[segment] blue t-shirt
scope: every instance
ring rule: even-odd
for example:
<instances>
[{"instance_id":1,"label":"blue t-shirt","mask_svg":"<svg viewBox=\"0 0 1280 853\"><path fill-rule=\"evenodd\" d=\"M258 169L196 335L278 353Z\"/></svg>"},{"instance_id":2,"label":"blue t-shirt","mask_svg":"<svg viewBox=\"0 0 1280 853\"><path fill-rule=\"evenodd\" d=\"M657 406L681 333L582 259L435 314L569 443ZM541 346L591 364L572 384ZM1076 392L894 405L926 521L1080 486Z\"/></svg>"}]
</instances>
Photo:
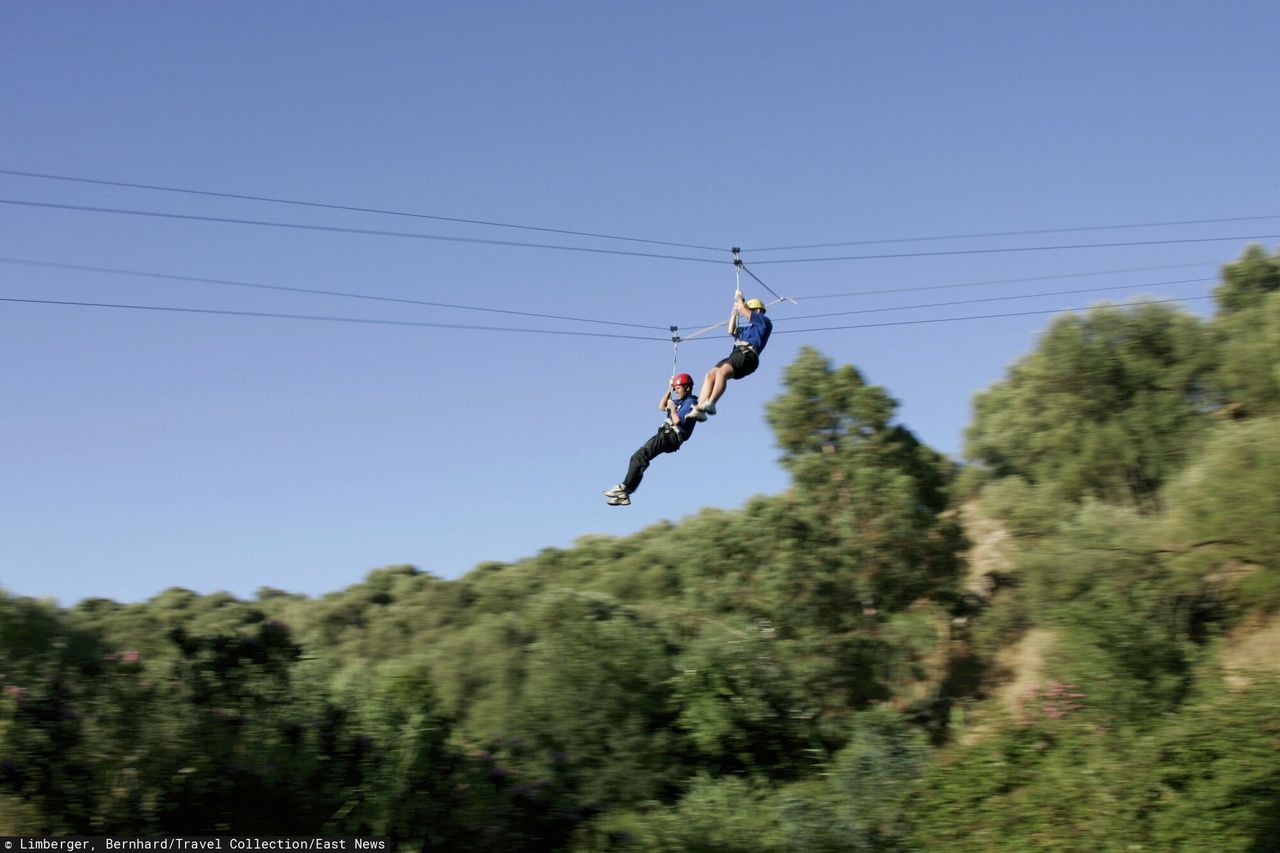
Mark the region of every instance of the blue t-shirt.
<instances>
[{"instance_id":1,"label":"blue t-shirt","mask_svg":"<svg viewBox=\"0 0 1280 853\"><path fill-rule=\"evenodd\" d=\"M750 344L756 350L757 354L762 354L771 334L772 328L772 322L763 311L756 310L752 312L752 317L745 325L740 322L734 334L735 339Z\"/></svg>"},{"instance_id":2,"label":"blue t-shirt","mask_svg":"<svg viewBox=\"0 0 1280 853\"><path fill-rule=\"evenodd\" d=\"M698 401L697 395L689 394L677 401L673 400L676 404L677 414L681 421L675 428L686 441L691 435L697 421L686 416Z\"/></svg>"}]
</instances>

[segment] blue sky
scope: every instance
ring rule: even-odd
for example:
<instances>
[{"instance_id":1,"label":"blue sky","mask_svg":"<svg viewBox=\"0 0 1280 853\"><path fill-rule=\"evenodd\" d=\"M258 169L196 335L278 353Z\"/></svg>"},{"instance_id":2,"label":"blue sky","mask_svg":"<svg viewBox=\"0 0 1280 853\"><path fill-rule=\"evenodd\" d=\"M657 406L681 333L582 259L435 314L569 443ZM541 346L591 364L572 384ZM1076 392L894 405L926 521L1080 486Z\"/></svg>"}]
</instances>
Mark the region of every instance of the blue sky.
<instances>
[{"instance_id":1,"label":"blue sky","mask_svg":"<svg viewBox=\"0 0 1280 853\"><path fill-rule=\"evenodd\" d=\"M783 246L1277 215L1277 5L1263 2L999 3L115 3L8 4L1 24L0 297L635 335L652 340L0 302L0 588L70 604L89 595L139 601L171 586L249 596L262 585L317 595L350 585L378 566L405 563L451 578L486 560L510 561L596 533L622 534L787 487L763 413L800 345L859 368L901 402L898 418L938 450L959 455L972 397L1033 347L1050 314L807 332L818 327L1054 310L1153 293L1205 314L1217 269L1251 241L1279 245L1280 218L765 252ZM735 281L728 248L737 245L757 276L798 303L773 308L776 333L757 375L731 385L717 414L678 455L658 458L629 508L609 508L599 492L622 479L629 454L654 431L673 352L664 328L695 329L726 317ZM715 251L23 176L13 171L323 203L719 247ZM645 329L112 273L106 268L641 324ZM699 376L728 350L725 337L707 336L681 345L679 369ZM355 233L361 230L559 245L696 258L687 260ZM1107 287L1113 290L802 320L811 315ZM1202 242L980 253L972 250L1164 240ZM177 214L205 220L74 210L48 204ZM209 219L257 220L315 227L270 227ZM818 263L816 257L909 255Z\"/></svg>"}]
</instances>

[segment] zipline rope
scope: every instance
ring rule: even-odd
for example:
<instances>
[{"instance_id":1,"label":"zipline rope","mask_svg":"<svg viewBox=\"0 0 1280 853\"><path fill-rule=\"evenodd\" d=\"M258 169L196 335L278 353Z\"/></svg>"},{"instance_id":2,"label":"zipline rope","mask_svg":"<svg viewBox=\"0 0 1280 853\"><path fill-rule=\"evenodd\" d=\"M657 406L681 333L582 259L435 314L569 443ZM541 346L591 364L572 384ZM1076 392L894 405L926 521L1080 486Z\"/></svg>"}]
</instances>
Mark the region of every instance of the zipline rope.
<instances>
[{"instance_id":1,"label":"zipline rope","mask_svg":"<svg viewBox=\"0 0 1280 853\"><path fill-rule=\"evenodd\" d=\"M510 309L504 309L381 295L289 286L136 270L6 257L0 257L0 264L123 275L164 280L208 284L293 293L426 306L431 307L492 313L654 330L662 330L661 326Z\"/></svg>"},{"instance_id":2,"label":"zipline rope","mask_svg":"<svg viewBox=\"0 0 1280 853\"><path fill-rule=\"evenodd\" d=\"M657 326L562 315L475 306L329 290L296 287L115 268L6 257L0 257L0 263L69 270L137 276L164 280L214 284L287 292L352 298L375 301L506 314L546 319L591 323L645 329L666 329L673 344L673 376L678 362L678 343L697 339L725 325L726 321L717 322L681 336L677 326ZM1006 296L870 308L783 317L780 322L964 305L1161 286L1167 286L1211 282L1213 277L1145 282L1094 288L1074 289ZM843 296L852 296L1044 280L1145 270L1173 269L1205 265L1196 263L1112 270L1099 270L1077 273L907 288L898 288L802 297L807 300ZM109 307L136 307L151 310L182 310L155 306L120 306ZM771 307L784 300L797 304L796 299L779 297L766 305ZM97 307L108 307L99 303L81 303ZM439 324L447 329L452 324Z\"/></svg>"},{"instance_id":3,"label":"zipline rope","mask_svg":"<svg viewBox=\"0 0 1280 853\"><path fill-rule=\"evenodd\" d=\"M572 236L651 244L719 252L723 248L695 244L540 226L447 216L405 211L257 195L223 192L201 189L100 179L5 169L0 169L0 175L4 175L70 182L221 198L254 201L353 212L414 218L483 226L560 234Z\"/></svg>"},{"instance_id":4,"label":"zipline rope","mask_svg":"<svg viewBox=\"0 0 1280 853\"><path fill-rule=\"evenodd\" d=\"M741 261L737 261L737 264L779 301L790 301L795 304L795 300L788 297L782 297L774 291L761 279L757 276L748 268Z\"/></svg>"},{"instance_id":5,"label":"zipline rope","mask_svg":"<svg viewBox=\"0 0 1280 853\"><path fill-rule=\"evenodd\" d=\"M727 326L727 320L725 320L702 328L692 333L681 336L682 341L694 340L716 329ZM771 302L766 303L766 307L771 307L785 301L794 301L787 298L780 297Z\"/></svg>"},{"instance_id":6,"label":"zipline rope","mask_svg":"<svg viewBox=\"0 0 1280 853\"><path fill-rule=\"evenodd\" d=\"M740 270L744 270L773 296L775 297L773 302L767 303L767 308L785 301L798 304L795 299L781 296L774 291L748 268L740 259L740 248L735 247L731 250L734 254L735 284L735 306L737 294L741 293L740 280ZM699 337L723 326L727 326L728 319L702 328L690 334L682 336L682 340L691 340Z\"/></svg>"},{"instance_id":7,"label":"zipline rope","mask_svg":"<svg viewBox=\"0 0 1280 853\"><path fill-rule=\"evenodd\" d=\"M6 297L0 297L0 303L24 304L136 310L141 311L246 317L355 324L434 328L475 331L509 332L654 341L666 340L659 337L562 330L450 324L402 320L209 309L183 307ZM1091 309L1084 307L1068 307L1033 311L937 318L797 329L775 329L776 334L800 333L980 320L1086 311ZM1143 300L1135 305L1167 304L1214 299L1212 295L1179 298ZM686 336L681 340L688 340L694 336Z\"/></svg>"},{"instance_id":8,"label":"zipline rope","mask_svg":"<svg viewBox=\"0 0 1280 853\"><path fill-rule=\"evenodd\" d=\"M205 189L56 174L6 168L0 168L0 175L96 185L289 205L325 209L434 220L454 223L552 233L589 238L644 243L717 252L723 251L723 247L515 223L422 213L418 212L295 199L258 194L223 192ZM1280 219L1280 213L1257 215L1115 224L1090 225L1020 230L896 237L781 246L747 247L750 252L772 252L893 243L920 242L1045 234L1211 224Z\"/></svg>"},{"instance_id":9,"label":"zipline rope","mask_svg":"<svg viewBox=\"0 0 1280 853\"><path fill-rule=\"evenodd\" d=\"M229 316L371 325L448 329L470 331L512 332L536 334L652 341L663 341L661 337L567 330L505 327L442 323L399 319L367 318L321 315L150 305L8 297L0 297L0 303L66 306L222 316Z\"/></svg>"},{"instance_id":10,"label":"zipline rope","mask_svg":"<svg viewBox=\"0 0 1280 853\"><path fill-rule=\"evenodd\" d=\"M232 217L209 216L156 211L41 202L27 200L0 198L0 204L35 208L102 213L187 221L231 224L303 230L315 232L336 233L451 242L471 244L505 246L660 259L701 263L722 264L721 260L686 256L603 248L514 241L375 229L368 229Z\"/></svg>"}]
</instances>

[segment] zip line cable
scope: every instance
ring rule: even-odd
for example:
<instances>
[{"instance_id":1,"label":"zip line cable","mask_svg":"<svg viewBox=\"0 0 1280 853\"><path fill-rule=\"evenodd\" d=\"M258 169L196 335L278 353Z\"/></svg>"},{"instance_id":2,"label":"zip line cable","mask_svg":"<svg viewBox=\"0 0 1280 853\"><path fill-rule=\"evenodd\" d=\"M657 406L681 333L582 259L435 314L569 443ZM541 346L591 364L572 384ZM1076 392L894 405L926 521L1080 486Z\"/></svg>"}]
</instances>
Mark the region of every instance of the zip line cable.
<instances>
[{"instance_id":1,"label":"zip line cable","mask_svg":"<svg viewBox=\"0 0 1280 853\"><path fill-rule=\"evenodd\" d=\"M806 301L934 290L962 288L1096 276L1136 272L1158 271L1209 266L1220 263L1216 261L1098 270L1039 276L1034 276L931 285L875 289L834 293L802 295L787 300L798 305L797 300ZM685 335L688 339L725 325L721 322L707 327L692 335ZM1141 287L1152 286L1152 282L1124 286ZM1089 292L1089 290L1076 291L1063 291L1064 293ZM769 305L769 307L783 300L779 299Z\"/></svg>"},{"instance_id":2,"label":"zip line cable","mask_svg":"<svg viewBox=\"0 0 1280 853\"><path fill-rule=\"evenodd\" d=\"M752 261L757 265L887 259L1029 252L1063 250L1147 246L1270 239L1280 239L1280 234L1253 235L1116 242L1110 243L1072 244L1019 247L995 247L991 248L863 255L789 259L781 259Z\"/></svg>"},{"instance_id":3,"label":"zip line cable","mask_svg":"<svg viewBox=\"0 0 1280 853\"><path fill-rule=\"evenodd\" d=\"M739 261L738 265L779 301L791 301L794 305L796 300L786 297L782 297L774 291L762 280L757 276L743 263Z\"/></svg>"},{"instance_id":4,"label":"zip line cable","mask_svg":"<svg viewBox=\"0 0 1280 853\"><path fill-rule=\"evenodd\" d=\"M482 244L552 249L714 263L723 263L709 259L582 247L376 230L233 218L48 203L0 198L2 204L190 220L292 228L309 230L405 237ZM277 291L352 298L462 310L472 310L565 321L603 324L645 329L660 329L656 326L560 315L473 306L375 295L177 275L0 257L0 262L114 274L133 275L169 280L216 284ZM1277 235L1256 235L1249 237L1188 238L1166 240L1097 244L1024 247L1012 247L831 258L765 260L755 263L797 263L841 260L1036 251L1042 250L1168 244L1251 239L1274 239ZM1179 281L1117 286L935 303L917 305L854 310L787 318L783 320L813 319L836 316L989 302L1045 296L1127 289L1131 287L1143 287L1208 281L1213 279L1190 279ZM193 313L222 313L302 319L336 320L340 322L373 322L406 324L410 321L385 321L322 317L311 315L270 314L263 312L219 312L207 309L168 308L159 306L130 306L105 303L63 303L50 300L47 304L81 304L91 307L135 308L139 310L169 310ZM1053 276L890 289L819 295L805 298L830 298L902 291L972 286L987 283L1008 283L1097 274L1102 273L1076 273ZM735 290L740 291L740 271L745 271L774 297L776 302L789 301L797 305L795 298L781 296L741 261L739 247L732 250L735 273ZM726 323L722 322L704 328L682 338L676 334L679 327L670 326L674 371L679 341L694 339ZM473 327L445 324L423 324L430 326L449 328L471 328L487 330L556 333L551 330L517 329L505 327ZM180 189L127 184L86 179L66 178L88 182L185 192ZM0 169L0 174L14 174L61 179L61 176L45 176ZM1134 270L1196 266L1200 264L1185 264L1162 267L1130 268ZM243 197L267 201L282 201L263 197ZM313 203L300 203L320 207L342 207ZM190 191L196 194L227 195L202 191ZM1140 226L1104 226L1117 228ZM1050 233L1046 231L1025 233Z\"/></svg>"},{"instance_id":5,"label":"zip line cable","mask_svg":"<svg viewBox=\"0 0 1280 853\"><path fill-rule=\"evenodd\" d=\"M164 280L214 284L282 292L329 296L522 316L546 319L658 330L660 326L533 312L446 303L404 298L230 280L26 259L0 257L0 263L36 267L134 276ZM1212 282L1216 278L1197 278L1168 281L1137 283L1094 288L1077 289L898 306L892 306L823 313L780 318L776 322L909 310L1063 295L1070 295L1151 287ZM673 376L679 342L693 340L725 325L727 321L720 321L683 336L678 335L679 326L668 326L673 346ZM963 284L929 286L865 292L870 294L922 290L934 288L968 286ZM1090 274L1077 273L1068 275L1005 280L1011 282L1060 278ZM769 307L784 300L779 296ZM1174 265L1174 267L1201 266L1195 265Z\"/></svg>"},{"instance_id":6,"label":"zip line cable","mask_svg":"<svg viewBox=\"0 0 1280 853\"><path fill-rule=\"evenodd\" d=\"M723 320L716 323L700 328L696 331L690 334L683 336L680 340L692 340L697 339L710 332L716 329L727 326L728 320ZM767 303L767 307L771 307L785 300L783 298L779 298L772 302Z\"/></svg>"},{"instance_id":7,"label":"zip line cable","mask_svg":"<svg viewBox=\"0 0 1280 853\"><path fill-rule=\"evenodd\" d=\"M888 238L756 248L749 248L751 252L769 252L894 243L921 242L961 239L974 239L996 237L1039 235L1045 234L1128 229L1150 227L1167 227L1187 225L1214 224L1275 219L1280 218L1280 214L1266 214L1264 215L1172 221L1159 222L1054 228L961 234Z\"/></svg>"},{"instance_id":8,"label":"zip line cable","mask_svg":"<svg viewBox=\"0 0 1280 853\"><path fill-rule=\"evenodd\" d=\"M204 283L294 293L318 295L454 309L506 314L547 319L589 323L646 329L660 329L665 328L660 326L504 309L482 307L404 298L307 288L181 275L13 258L0 257L0 264L8 264L154 278L163 280Z\"/></svg>"},{"instance_id":9,"label":"zip line cable","mask_svg":"<svg viewBox=\"0 0 1280 853\"><path fill-rule=\"evenodd\" d=\"M0 297L2 303L98 308L293 320L372 325L449 329L457 330L526 333L666 342L669 338L592 332L451 324L403 320L296 314L112 303L6 297ZM1022 312L896 321L799 329L776 329L774 334L788 334L911 325L1043 315L1090 310L1086 308L1071 307ZM1213 299L1213 295L1155 300L1144 300L1136 305L1166 304Z\"/></svg>"},{"instance_id":10,"label":"zip line cable","mask_svg":"<svg viewBox=\"0 0 1280 853\"><path fill-rule=\"evenodd\" d=\"M894 306L780 318L774 322L786 322L802 319L816 319L835 316L928 308L1063 295L1069 295L1171 285L1212 282L1217 278L1199 278L1160 282L1153 282L996 297L991 297L904 306ZM808 299L866 295L973 286L988 284L1012 283L1115 273L1158 270L1205 266L1209 262L1201 263L1156 266L990 281L877 290L799 298ZM776 298L768 307L786 301L798 304L795 298L780 296L744 264L737 256L740 249L735 248L735 272L739 268L745 271ZM685 336L682 340L695 339L713 330L726 325L727 321L722 321Z\"/></svg>"},{"instance_id":11,"label":"zip line cable","mask_svg":"<svg viewBox=\"0 0 1280 853\"><path fill-rule=\"evenodd\" d=\"M67 204L0 198L0 204L40 208L103 213L192 221L224 223L338 233L420 239L462 243L544 249L716 264L727 263L716 259L610 249L466 237L261 220ZM1068 244L1020 247L994 247L990 248L807 258L780 259L752 261L757 264L785 264L1009 253L1183 244L1270 239L1280 239L1280 234L1253 235L1079 244Z\"/></svg>"},{"instance_id":12,"label":"zip line cable","mask_svg":"<svg viewBox=\"0 0 1280 853\"><path fill-rule=\"evenodd\" d=\"M314 208L394 216L594 238L721 252L725 248L704 245L548 227L332 203L250 194L223 192L193 188L103 179L0 168L0 174L28 178L136 189L161 192L272 203ZM1115 224L925 236L918 236L749 248L750 252L770 252L850 246L1030 235L1226 223L1263 220L1280 218L1280 214L1259 215L1123 224Z\"/></svg>"},{"instance_id":13,"label":"zip line cable","mask_svg":"<svg viewBox=\"0 0 1280 853\"><path fill-rule=\"evenodd\" d=\"M731 249L734 255L735 285L735 311L736 309L736 296L741 292L740 283L740 270L745 269L744 265L739 256L740 250L737 246ZM716 329L727 325L729 321L725 320L700 328L691 334L684 336L683 340L689 340L696 339ZM770 303L770 305L783 301L783 297L778 297L775 303ZM674 326L670 328L674 334L678 327Z\"/></svg>"},{"instance_id":14,"label":"zip line cable","mask_svg":"<svg viewBox=\"0 0 1280 853\"><path fill-rule=\"evenodd\" d=\"M137 189L211 197L283 204L324 209L405 217L474 225L551 233L573 236L623 241L722 252L724 248L677 242L537 226L374 208L245 194L241 194L179 187L90 178L6 169L0 169L0 174L22 177Z\"/></svg>"},{"instance_id":15,"label":"zip line cable","mask_svg":"<svg viewBox=\"0 0 1280 853\"><path fill-rule=\"evenodd\" d=\"M652 341L665 341L665 338L657 337L563 330L540 329L453 324L420 321L264 312L148 305L4 297L0 297L0 302L42 305L66 306L196 314L328 322L356 324L432 328L477 331L511 332Z\"/></svg>"},{"instance_id":16,"label":"zip line cable","mask_svg":"<svg viewBox=\"0 0 1280 853\"><path fill-rule=\"evenodd\" d=\"M1055 309L1021 312L941 318L881 322L877 323L822 327L803 329L793 329L775 330L773 334L795 334L809 332L872 328L974 320L982 320L1076 312L1090 310L1086 308L1061 308ZM1215 298L1211 295L1175 299L1145 300L1135 305L1166 304L1205 300Z\"/></svg>"},{"instance_id":17,"label":"zip line cable","mask_svg":"<svg viewBox=\"0 0 1280 853\"><path fill-rule=\"evenodd\" d=\"M28 207L325 232L579 252L707 263L724 263L714 259L611 249L250 219L0 198L0 204ZM718 247L555 228L264 196L1 169L3 175L370 214L384 215L718 252ZM0 297L4 303L111 309L354 324L661 341L657 337L563 330L471 325L405 320L80 301ZM647 329L662 328L639 324L385 296L2 257L0 263L82 271L386 302ZM1075 244L985 248L752 261L758 264L807 263L1108 248L1277 239L1278 234ZM928 237L906 237L768 247L751 250L760 253L854 246L1208 224L1278 219L1280 214L1254 216L963 234ZM1169 281L842 311L783 318L783 322L841 316L942 307L1158 286L1209 282L1213 278ZM780 330L778 334L789 334L1020 317L1085 310L1071 308ZM815 295L815 299L1022 282L1119 272L1201 266L1197 263L1109 271ZM741 248L732 247L736 292L741 292L740 273L744 271L775 298L775 304L796 299L779 295L741 260ZM675 325L668 327L673 348L672 377L676 376L679 343L699 337L729 322L723 321L681 338ZM1201 296L1182 299L1146 300L1139 304L1163 304L1214 298Z\"/></svg>"},{"instance_id":18,"label":"zip line cable","mask_svg":"<svg viewBox=\"0 0 1280 853\"><path fill-rule=\"evenodd\" d=\"M1159 271L1216 265L1221 262L1214 261L1168 265L1101 270L1050 275L933 285L926 285L907 287L808 295L803 295L797 298L807 301L836 298L941 289L947 289L1030 282L1135 272Z\"/></svg>"},{"instance_id":19,"label":"zip line cable","mask_svg":"<svg viewBox=\"0 0 1280 853\"><path fill-rule=\"evenodd\" d=\"M1147 287L1213 282L1216 278L1199 278L1160 282L1151 282L1143 284L1121 285L1105 287L1002 296L921 304L860 309L846 311L781 318L773 322L788 322L805 319L816 319L839 316L962 305L1035 298L1049 296L1072 295Z\"/></svg>"},{"instance_id":20,"label":"zip line cable","mask_svg":"<svg viewBox=\"0 0 1280 853\"><path fill-rule=\"evenodd\" d=\"M659 329L663 327L511 310L456 305L418 300L243 282L58 263L4 258L0 257L0 263L11 263L34 266L141 276L172 280L219 284L277 291L324 295L490 312L549 319L594 323L644 329ZM1066 295L1134 289L1139 288L1213 282L1216 278L1199 278L1036 293L908 305L880 307L779 318L776 322L784 323L799 320L931 308ZM679 326L669 326L673 348L673 376L675 371L679 342L694 340L717 328L724 326L727 321L721 321L685 336L677 335ZM245 311L250 316L267 316ZM191 309L158 309L154 310L195 310ZM50 304L80 304L54 302ZM780 298L769 306L781 302Z\"/></svg>"},{"instance_id":21,"label":"zip line cable","mask_svg":"<svg viewBox=\"0 0 1280 853\"><path fill-rule=\"evenodd\" d=\"M161 280L211 284L272 291L336 297L513 315L546 319L655 330L668 328L674 337L680 328L534 312L329 290L288 286L101 266L76 264L24 258L0 257L0 264L152 278ZM847 292L843 293L802 296L801 300L816 300L829 298L874 295L1049 280L1107 274L1207 266L1210 262L1202 263L1106 270L1020 278ZM1154 282L1006 297L1011 299L1029 296L1061 295L1216 280L1211 278ZM976 299L915 306L865 309L871 311L906 310L913 308L975 303L992 300ZM780 318L783 322L859 313L859 310ZM726 324L721 321L680 337L680 340L692 340ZM783 300L777 299L769 308Z\"/></svg>"},{"instance_id":22,"label":"zip line cable","mask_svg":"<svg viewBox=\"0 0 1280 853\"><path fill-rule=\"evenodd\" d=\"M164 212L53 203L11 199L0 199L0 204L30 207L115 214L192 221L259 226L336 233L406 238L475 244L544 249L717 264L722 264L727 262L715 259L611 249L524 242L442 235L285 222Z\"/></svg>"}]
</instances>

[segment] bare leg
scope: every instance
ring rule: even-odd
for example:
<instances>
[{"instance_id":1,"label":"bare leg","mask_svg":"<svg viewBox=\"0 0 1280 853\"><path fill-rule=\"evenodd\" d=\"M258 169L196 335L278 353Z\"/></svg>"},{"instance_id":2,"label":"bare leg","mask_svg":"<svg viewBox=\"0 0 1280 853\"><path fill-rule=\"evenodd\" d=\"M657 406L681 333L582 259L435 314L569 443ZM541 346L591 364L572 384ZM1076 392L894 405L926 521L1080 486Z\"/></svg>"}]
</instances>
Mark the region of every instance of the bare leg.
<instances>
[{"instance_id":1,"label":"bare leg","mask_svg":"<svg viewBox=\"0 0 1280 853\"><path fill-rule=\"evenodd\" d=\"M698 396L699 405L708 399L714 384L714 378L718 368L712 367L706 374Z\"/></svg>"},{"instance_id":2,"label":"bare leg","mask_svg":"<svg viewBox=\"0 0 1280 853\"><path fill-rule=\"evenodd\" d=\"M735 375L731 364L724 364L709 371L704 379L703 392L699 399L699 404L703 406L713 404L719 400L725 392L728 379Z\"/></svg>"}]
</instances>

